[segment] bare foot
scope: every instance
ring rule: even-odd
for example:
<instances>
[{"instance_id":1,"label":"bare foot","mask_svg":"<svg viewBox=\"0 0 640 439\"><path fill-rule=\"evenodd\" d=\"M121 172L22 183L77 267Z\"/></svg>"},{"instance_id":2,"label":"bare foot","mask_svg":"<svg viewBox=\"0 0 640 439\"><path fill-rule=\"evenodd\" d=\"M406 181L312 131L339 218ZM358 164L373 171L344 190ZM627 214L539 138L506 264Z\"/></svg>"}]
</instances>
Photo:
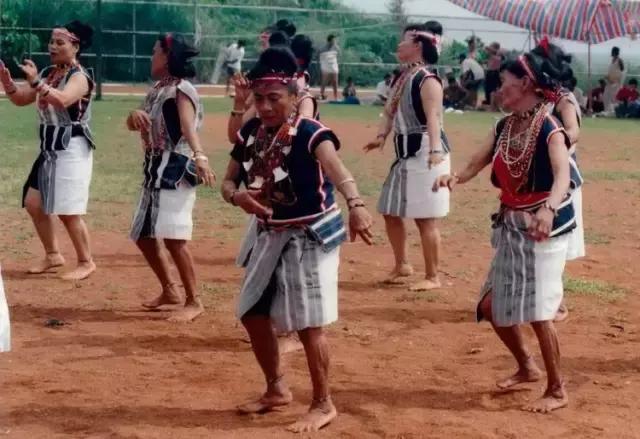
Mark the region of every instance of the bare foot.
<instances>
[{"instance_id":1,"label":"bare foot","mask_svg":"<svg viewBox=\"0 0 640 439\"><path fill-rule=\"evenodd\" d=\"M34 266L28 269L28 274L40 274L45 273L55 268L63 266L65 263L64 257L59 253L50 253L45 256L46 257Z\"/></svg>"},{"instance_id":2,"label":"bare foot","mask_svg":"<svg viewBox=\"0 0 640 439\"><path fill-rule=\"evenodd\" d=\"M411 265L407 263L395 267L388 276L383 282L384 284L395 285L401 285L405 283L405 278L412 276L415 273Z\"/></svg>"},{"instance_id":3,"label":"bare foot","mask_svg":"<svg viewBox=\"0 0 640 439\"><path fill-rule=\"evenodd\" d=\"M290 353L304 349L302 343L298 340L294 334L286 334L278 338L279 348L279 352L283 354Z\"/></svg>"},{"instance_id":4,"label":"bare foot","mask_svg":"<svg viewBox=\"0 0 640 439\"><path fill-rule=\"evenodd\" d=\"M161 306L166 305L173 305L182 303L182 299L176 288L174 284L170 284L165 286L160 294L155 298L142 304L143 307L149 309L155 309Z\"/></svg>"},{"instance_id":5,"label":"bare foot","mask_svg":"<svg viewBox=\"0 0 640 439\"><path fill-rule=\"evenodd\" d=\"M547 390L542 397L534 402L523 407L522 410L537 413L545 414L567 406L569 402L568 394L566 392L563 386L554 391Z\"/></svg>"},{"instance_id":6,"label":"bare foot","mask_svg":"<svg viewBox=\"0 0 640 439\"><path fill-rule=\"evenodd\" d=\"M331 423L337 416L337 410L329 397L328 399L319 402L315 401L312 404L307 414L298 421L286 428L288 431L296 433L316 432Z\"/></svg>"},{"instance_id":7,"label":"bare foot","mask_svg":"<svg viewBox=\"0 0 640 439\"><path fill-rule=\"evenodd\" d=\"M237 409L239 413L244 415L253 414L263 414L275 410L276 408L285 406L291 403L293 399L292 395L288 387L281 377L268 386L267 392L261 397L258 400L249 402L238 406Z\"/></svg>"},{"instance_id":8,"label":"bare foot","mask_svg":"<svg viewBox=\"0 0 640 439\"><path fill-rule=\"evenodd\" d=\"M563 303L562 303L559 308L554 319L554 322L561 322L565 321L568 317L569 313L567 306Z\"/></svg>"},{"instance_id":9,"label":"bare foot","mask_svg":"<svg viewBox=\"0 0 640 439\"><path fill-rule=\"evenodd\" d=\"M412 285L409 288L410 291L418 292L419 291L426 291L439 288L442 286L438 278L434 278L432 279L426 279L422 281Z\"/></svg>"},{"instance_id":10,"label":"bare foot","mask_svg":"<svg viewBox=\"0 0 640 439\"><path fill-rule=\"evenodd\" d=\"M523 383L538 382L542 377L542 372L535 363L534 358L529 358L525 366L520 368L514 375L506 379L496 383L497 387L504 390Z\"/></svg>"},{"instance_id":11,"label":"bare foot","mask_svg":"<svg viewBox=\"0 0 640 439\"><path fill-rule=\"evenodd\" d=\"M173 312L171 316L168 319L168 321L176 323L181 323L193 321L195 318L204 313L204 308L200 300L196 298L196 299L187 300L183 309Z\"/></svg>"},{"instance_id":12,"label":"bare foot","mask_svg":"<svg viewBox=\"0 0 640 439\"><path fill-rule=\"evenodd\" d=\"M64 280L75 281L83 280L89 277L96 269L96 264L92 261L79 262L77 267L73 270L63 274L59 277Z\"/></svg>"}]
</instances>

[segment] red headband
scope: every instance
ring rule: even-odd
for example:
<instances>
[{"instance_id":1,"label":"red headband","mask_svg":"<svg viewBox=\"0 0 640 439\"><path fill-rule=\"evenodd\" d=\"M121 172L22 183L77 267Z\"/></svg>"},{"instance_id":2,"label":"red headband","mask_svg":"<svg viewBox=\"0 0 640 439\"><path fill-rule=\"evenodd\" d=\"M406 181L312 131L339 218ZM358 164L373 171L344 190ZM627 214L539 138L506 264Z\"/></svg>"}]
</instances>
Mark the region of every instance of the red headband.
<instances>
[{"instance_id":1,"label":"red headband","mask_svg":"<svg viewBox=\"0 0 640 439\"><path fill-rule=\"evenodd\" d=\"M413 37L422 37L427 39L431 41L436 48L439 55L441 51L441 45L442 41L440 36L431 32L427 31L421 31L413 30L415 31L411 31Z\"/></svg>"},{"instance_id":2,"label":"red headband","mask_svg":"<svg viewBox=\"0 0 640 439\"><path fill-rule=\"evenodd\" d=\"M556 103L559 98L559 90L549 89L544 88L540 87L538 82L528 62L528 61L524 55L520 55L518 58L518 61L524 70L526 74L537 88L536 91L542 95L546 101Z\"/></svg>"},{"instance_id":3,"label":"red headband","mask_svg":"<svg viewBox=\"0 0 640 439\"><path fill-rule=\"evenodd\" d=\"M54 37L66 39L73 43L78 43L81 41L80 40L77 35L65 28L54 28L52 34Z\"/></svg>"},{"instance_id":4,"label":"red headband","mask_svg":"<svg viewBox=\"0 0 640 439\"><path fill-rule=\"evenodd\" d=\"M534 84L537 84L538 82L534 73L529 64L527 58L523 55L518 56L518 61L521 66L525 71L526 75L531 79Z\"/></svg>"},{"instance_id":5,"label":"red headband","mask_svg":"<svg viewBox=\"0 0 640 439\"><path fill-rule=\"evenodd\" d=\"M296 78L287 75L283 73L273 73L263 77L251 81L250 87L254 88L260 85L270 85L274 84L287 85Z\"/></svg>"},{"instance_id":6,"label":"red headband","mask_svg":"<svg viewBox=\"0 0 640 439\"><path fill-rule=\"evenodd\" d=\"M168 33L165 38L165 40L167 47L169 51L172 49L173 41L173 35L170 33Z\"/></svg>"}]
</instances>

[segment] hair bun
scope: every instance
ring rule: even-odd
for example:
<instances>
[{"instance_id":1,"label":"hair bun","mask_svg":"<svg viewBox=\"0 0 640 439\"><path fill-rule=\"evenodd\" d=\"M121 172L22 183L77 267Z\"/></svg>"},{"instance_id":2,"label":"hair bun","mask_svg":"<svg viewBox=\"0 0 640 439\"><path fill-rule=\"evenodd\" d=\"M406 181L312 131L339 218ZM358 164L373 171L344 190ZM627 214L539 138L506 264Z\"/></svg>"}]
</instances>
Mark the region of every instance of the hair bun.
<instances>
[{"instance_id":1,"label":"hair bun","mask_svg":"<svg viewBox=\"0 0 640 439\"><path fill-rule=\"evenodd\" d=\"M82 22L78 20L74 20L69 23L63 26L65 28L69 31L76 35L80 41L80 51L84 50L88 48L92 45L94 32L92 27L87 24Z\"/></svg>"}]
</instances>

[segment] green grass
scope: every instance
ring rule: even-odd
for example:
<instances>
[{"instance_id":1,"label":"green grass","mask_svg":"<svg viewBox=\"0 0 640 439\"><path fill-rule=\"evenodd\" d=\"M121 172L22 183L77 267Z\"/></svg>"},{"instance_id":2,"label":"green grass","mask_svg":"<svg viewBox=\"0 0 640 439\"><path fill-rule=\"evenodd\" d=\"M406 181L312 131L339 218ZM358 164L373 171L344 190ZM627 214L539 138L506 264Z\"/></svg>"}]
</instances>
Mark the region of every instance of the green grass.
<instances>
[{"instance_id":1,"label":"green grass","mask_svg":"<svg viewBox=\"0 0 640 439\"><path fill-rule=\"evenodd\" d=\"M567 294L573 295L577 295L596 298L608 302L613 302L622 298L627 294L627 290L618 286L602 281L566 277L564 280L564 289Z\"/></svg>"},{"instance_id":2,"label":"green grass","mask_svg":"<svg viewBox=\"0 0 640 439\"><path fill-rule=\"evenodd\" d=\"M640 171L625 171L603 170L599 170L597 171L587 171L583 172L585 179L589 181L613 181L636 180L640 180Z\"/></svg>"}]
</instances>

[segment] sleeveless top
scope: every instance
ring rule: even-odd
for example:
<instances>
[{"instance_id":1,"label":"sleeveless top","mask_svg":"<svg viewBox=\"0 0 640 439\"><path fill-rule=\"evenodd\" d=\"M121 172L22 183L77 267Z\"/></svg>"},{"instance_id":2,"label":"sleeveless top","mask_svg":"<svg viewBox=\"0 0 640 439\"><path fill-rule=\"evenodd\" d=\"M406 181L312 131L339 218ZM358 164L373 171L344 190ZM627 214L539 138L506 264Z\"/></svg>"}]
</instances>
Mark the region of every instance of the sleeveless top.
<instances>
[{"instance_id":1,"label":"sleeveless top","mask_svg":"<svg viewBox=\"0 0 640 439\"><path fill-rule=\"evenodd\" d=\"M40 146L41 151L65 150L73 136L82 136L87 139L91 148L96 148L89 126L91 115L92 92L95 84L91 73L79 64L74 66L57 83L50 83L49 75L54 74L55 66L50 66L42 70L39 75L39 79L45 82L55 89L62 91L74 74L82 74L87 78L89 89L86 95L76 102L66 108L58 108L41 100L39 94L36 98L36 106L38 111Z\"/></svg>"},{"instance_id":2,"label":"sleeveless top","mask_svg":"<svg viewBox=\"0 0 640 439\"><path fill-rule=\"evenodd\" d=\"M527 168L521 168L522 176L513 176L503 157L504 148L507 143L507 120L513 116L508 116L500 120L496 125L495 132L494 151L491 174L491 180L494 186L501 190L500 199L502 208L534 212L538 210L549 197L554 181L553 171L549 151L549 140L552 135L559 132L563 134L566 147L570 148L570 141L559 121L546 111L542 118L538 121L540 125L535 128L539 129L534 150ZM575 218L575 211L568 193L558 208L553 223L551 236L557 236L571 231L576 227Z\"/></svg>"},{"instance_id":3,"label":"sleeveless top","mask_svg":"<svg viewBox=\"0 0 640 439\"><path fill-rule=\"evenodd\" d=\"M421 96L421 89L425 81L430 78L435 78L441 84L440 78L425 67L417 70L407 81L404 85L396 113L393 122L395 136L394 140L396 155L399 159L403 159L415 156L422 146L423 135L427 133L427 119L425 111L423 107ZM441 140L442 148L445 153L449 153L451 148L448 140L443 128L441 130Z\"/></svg>"},{"instance_id":4,"label":"sleeveless top","mask_svg":"<svg viewBox=\"0 0 640 439\"><path fill-rule=\"evenodd\" d=\"M273 215L269 223L293 223L311 220L336 207L333 184L329 181L320 163L315 156L315 150L324 140L330 140L339 150L340 144L333 131L316 120L302 117L298 119L291 132L290 145L283 145L282 150L284 157L280 166L273 170L275 181L273 192L279 195L274 197L269 194ZM264 128L259 118L253 118L246 123L237 134L237 140L230 156L240 164L240 180L247 187L254 183L248 179L253 164L257 162L256 157L263 154L265 146L256 142L258 131Z\"/></svg>"},{"instance_id":5,"label":"sleeveless top","mask_svg":"<svg viewBox=\"0 0 640 439\"><path fill-rule=\"evenodd\" d=\"M195 87L187 80L171 77L167 77L157 82L147 96L143 104L142 109L149 114L151 121L151 130L147 133L141 133L142 140L145 151L144 172L145 178L143 186L148 188L171 189L176 189L179 183L184 179L194 187L197 183L197 178L195 172L195 164L192 159L192 151L187 140L183 137L181 127L177 104L177 96L178 90L190 99L195 109L195 120L196 130L200 129L204 116L204 110Z\"/></svg>"},{"instance_id":6,"label":"sleeveless top","mask_svg":"<svg viewBox=\"0 0 640 439\"><path fill-rule=\"evenodd\" d=\"M556 104L563 98L567 98L575 109L579 127L582 125L582 110L574 94L570 90L563 89L556 103L549 103L548 106L550 113L562 123L562 118ZM571 165L570 174L572 188L577 188L583 185L584 181L577 163L577 156L576 145L572 145L569 151L571 157L570 164Z\"/></svg>"}]
</instances>

